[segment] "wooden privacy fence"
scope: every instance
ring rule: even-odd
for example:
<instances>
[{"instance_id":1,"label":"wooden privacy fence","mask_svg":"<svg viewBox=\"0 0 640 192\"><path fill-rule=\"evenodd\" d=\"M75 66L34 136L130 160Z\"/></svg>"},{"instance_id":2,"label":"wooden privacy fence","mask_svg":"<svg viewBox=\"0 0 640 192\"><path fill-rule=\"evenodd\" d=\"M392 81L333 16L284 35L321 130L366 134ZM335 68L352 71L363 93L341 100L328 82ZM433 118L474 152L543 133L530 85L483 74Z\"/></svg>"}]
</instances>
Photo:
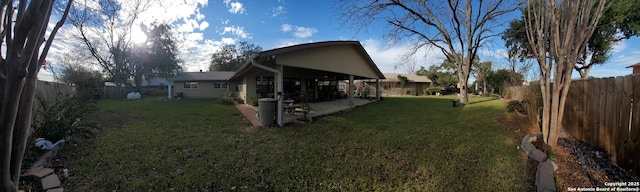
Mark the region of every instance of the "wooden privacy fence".
<instances>
[{"instance_id":1,"label":"wooden privacy fence","mask_svg":"<svg viewBox=\"0 0 640 192\"><path fill-rule=\"evenodd\" d=\"M640 170L640 76L629 76L622 77L595 79L573 81L570 87L565 107L565 115L563 119L563 127L566 132L579 140L585 141L593 146L606 150L611 156L613 163L627 170L632 170L634 175L639 176Z\"/></svg>"},{"instance_id":2,"label":"wooden privacy fence","mask_svg":"<svg viewBox=\"0 0 640 192\"><path fill-rule=\"evenodd\" d=\"M56 99L60 96L68 96L66 95L72 93L73 89L73 88L65 84L52 82L41 81L37 81L36 86L36 93L38 93L42 95L48 102L55 102ZM38 102L35 99L34 102Z\"/></svg>"}]
</instances>

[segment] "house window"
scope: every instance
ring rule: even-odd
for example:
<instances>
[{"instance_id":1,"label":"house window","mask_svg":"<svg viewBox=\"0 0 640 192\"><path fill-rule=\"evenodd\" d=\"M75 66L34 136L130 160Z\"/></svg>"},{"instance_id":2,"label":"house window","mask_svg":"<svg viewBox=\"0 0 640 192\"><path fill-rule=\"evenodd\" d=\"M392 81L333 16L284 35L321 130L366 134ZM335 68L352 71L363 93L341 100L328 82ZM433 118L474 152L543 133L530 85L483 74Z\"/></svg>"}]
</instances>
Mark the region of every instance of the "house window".
<instances>
[{"instance_id":1,"label":"house window","mask_svg":"<svg viewBox=\"0 0 640 192\"><path fill-rule=\"evenodd\" d=\"M212 88L217 89L227 89L228 87L228 82L214 82L213 85L214 87Z\"/></svg>"},{"instance_id":2,"label":"house window","mask_svg":"<svg viewBox=\"0 0 640 192\"><path fill-rule=\"evenodd\" d=\"M198 88L198 82L185 82L184 84L184 88L187 89L194 89Z\"/></svg>"}]
</instances>

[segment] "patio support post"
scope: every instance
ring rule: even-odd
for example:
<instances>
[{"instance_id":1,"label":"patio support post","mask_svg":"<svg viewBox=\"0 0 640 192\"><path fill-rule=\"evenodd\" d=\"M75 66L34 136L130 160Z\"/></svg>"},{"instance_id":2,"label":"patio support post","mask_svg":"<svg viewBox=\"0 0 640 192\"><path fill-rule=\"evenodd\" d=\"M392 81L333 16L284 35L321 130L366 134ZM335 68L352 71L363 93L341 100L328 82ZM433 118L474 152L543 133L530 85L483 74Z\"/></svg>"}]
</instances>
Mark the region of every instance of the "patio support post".
<instances>
[{"instance_id":1,"label":"patio support post","mask_svg":"<svg viewBox=\"0 0 640 192\"><path fill-rule=\"evenodd\" d=\"M304 94L307 94L306 90L306 86L307 80L306 78L302 78L301 81L301 88L300 92Z\"/></svg>"},{"instance_id":2,"label":"patio support post","mask_svg":"<svg viewBox=\"0 0 640 192\"><path fill-rule=\"evenodd\" d=\"M277 94L278 92L282 93L283 91L283 65L276 65L277 70L257 63L256 64L255 60L251 60L251 65L274 73L277 79L277 87L276 91L275 96L277 99ZM284 126L282 115L283 115L283 110L282 99L279 98L277 102L277 123L280 127Z\"/></svg>"},{"instance_id":3,"label":"patio support post","mask_svg":"<svg viewBox=\"0 0 640 192\"><path fill-rule=\"evenodd\" d=\"M173 81L170 81L169 85L168 86L168 100L170 101L172 98L172 87Z\"/></svg>"},{"instance_id":4,"label":"patio support post","mask_svg":"<svg viewBox=\"0 0 640 192\"><path fill-rule=\"evenodd\" d=\"M283 70L283 65L279 64L277 66L279 73L276 74L278 79L277 80L277 92L276 94L278 98L277 103L277 122L280 127L284 126L283 117L283 99L284 95L283 90L283 75L284 77Z\"/></svg>"},{"instance_id":5,"label":"patio support post","mask_svg":"<svg viewBox=\"0 0 640 192\"><path fill-rule=\"evenodd\" d=\"M380 93L381 95L380 87L380 83L379 79L376 79L376 96L377 100L380 100Z\"/></svg>"},{"instance_id":6,"label":"patio support post","mask_svg":"<svg viewBox=\"0 0 640 192\"><path fill-rule=\"evenodd\" d=\"M355 89L354 82L354 77L353 75L349 75L349 105L351 107L353 107L354 103L353 102L353 96L354 98L353 91L354 87Z\"/></svg>"}]
</instances>

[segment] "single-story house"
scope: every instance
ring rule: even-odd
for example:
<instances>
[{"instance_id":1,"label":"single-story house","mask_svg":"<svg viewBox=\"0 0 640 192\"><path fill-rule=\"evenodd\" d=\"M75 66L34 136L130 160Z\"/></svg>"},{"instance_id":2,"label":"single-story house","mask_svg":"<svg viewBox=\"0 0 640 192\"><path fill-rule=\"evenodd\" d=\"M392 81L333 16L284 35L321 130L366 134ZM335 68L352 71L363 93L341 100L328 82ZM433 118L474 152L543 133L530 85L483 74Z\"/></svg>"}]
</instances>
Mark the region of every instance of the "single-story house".
<instances>
[{"instance_id":1,"label":"single-story house","mask_svg":"<svg viewBox=\"0 0 640 192\"><path fill-rule=\"evenodd\" d=\"M142 86L165 86L170 85L171 82L166 78L160 77L147 78L143 76L143 79Z\"/></svg>"},{"instance_id":2,"label":"single-story house","mask_svg":"<svg viewBox=\"0 0 640 192\"><path fill-rule=\"evenodd\" d=\"M231 71L211 71L209 72L185 72L181 73L176 76L168 79L174 86L174 92L169 86L169 98L172 99L172 91L177 96L183 98L217 98L230 93L228 79L235 73Z\"/></svg>"},{"instance_id":3,"label":"single-story house","mask_svg":"<svg viewBox=\"0 0 640 192\"><path fill-rule=\"evenodd\" d=\"M425 76L421 76L414 74L385 73L384 72L385 79L379 82L381 85L380 90L382 94L387 95L424 95L423 91L424 89L435 85L429 78ZM401 75L407 77L408 81L407 85L405 85L404 90L402 87L399 78L398 80L398 75ZM365 83L372 84L376 82L369 80Z\"/></svg>"},{"instance_id":4,"label":"single-story house","mask_svg":"<svg viewBox=\"0 0 640 192\"><path fill-rule=\"evenodd\" d=\"M632 75L640 75L640 62L637 63L632 65L631 65L625 68L633 68Z\"/></svg>"},{"instance_id":5,"label":"single-story house","mask_svg":"<svg viewBox=\"0 0 640 192\"><path fill-rule=\"evenodd\" d=\"M355 80L369 80L377 82L385 77L375 64L359 41L328 41L296 45L263 51L253 55L235 72L225 71L199 72L184 72L174 77L169 79L175 88L174 92L169 85L168 96L171 100L175 91L175 95L187 98L216 98L227 93L245 101L256 101L261 98L270 98L277 99L277 123L283 126L283 100L308 101L322 101L348 98L348 105L353 106L353 97L345 97L353 93L350 89L354 87ZM380 94L372 95L379 98ZM379 82L374 85L379 88Z\"/></svg>"},{"instance_id":6,"label":"single-story house","mask_svg":"<svg viewBox=\"0 0 640 192\"><path fill-rule=\"evenodd\" d=\"M351 94L346 89L353 86L355 80L375 79L374 81L385 78L359 41L327 41L303 44L263 51L252 56L229 78L229 82L236 97L245 100L255 100L261 98L271 98L278 99L277 120L278 125L283 125L283 107L282 103L284 99L299 100L325 100L340 99L341 94ZM353 106L352 97L348 97L349 105ZM349 85L344 85L345 80L349 81ZM340 88L346 91L340 94Z\"/></svg>"}]
</instances>

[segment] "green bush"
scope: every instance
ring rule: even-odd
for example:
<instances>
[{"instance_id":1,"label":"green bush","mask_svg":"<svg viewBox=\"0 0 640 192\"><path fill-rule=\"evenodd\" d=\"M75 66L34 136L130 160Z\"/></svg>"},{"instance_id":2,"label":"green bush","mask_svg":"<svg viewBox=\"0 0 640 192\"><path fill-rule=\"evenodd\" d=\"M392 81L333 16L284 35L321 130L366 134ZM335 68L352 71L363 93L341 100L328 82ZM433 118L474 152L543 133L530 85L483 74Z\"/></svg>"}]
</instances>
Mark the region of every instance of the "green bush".
<instances>
[{"instance_id":1,"label":"green bush","mask_svg":"<svg viewBox=\"0 0 640 192\"><path fill-rule=\"evenodd\" d=\"M507 109L508 112L513 112L517 109L516 108L522 105L520 101L514 100L512 100L508 102Z\"/></svg>"},{"instance_id":2,"label":"green bush","mask_svg":"<svg viewBox=\"0 0 640 192\"><path fill-rule=\"evenodd\" d=\"M439 92L441 92L439 91L443 88L439 87L427 87L429 88L425 88L423 91L425 95L434 95Z\"/></svg>"},{"instance_id":3,"label":"green bush","mask_svg":"<svg viewBox=\"0 0 640 192\"><path fill-rule=\"evenodd\" d=\"M228 96L224 95L220 97L219 96L218 101L223 105L232 105L234 104L232 98Z\"/></svg>"},{"instance_id":4,"label":"green bush","mask_svg":"<svg viewBox=\"0 0 640 192\"><path fill-rule=\"evenodd\" d=\"M84 116L96 110L96 108L93 102L86 102L82 97L65 95L60 94L54 101L49 101L40 94L36 94L36 100L39 104L38 109L33 116L33 120L32 127L36 138L40 137L54 142L64 138L67 136L78 136L86 138L91 138L96 137L91 129L97 129L96 124Z\"/></svg>"}]
</instances>

